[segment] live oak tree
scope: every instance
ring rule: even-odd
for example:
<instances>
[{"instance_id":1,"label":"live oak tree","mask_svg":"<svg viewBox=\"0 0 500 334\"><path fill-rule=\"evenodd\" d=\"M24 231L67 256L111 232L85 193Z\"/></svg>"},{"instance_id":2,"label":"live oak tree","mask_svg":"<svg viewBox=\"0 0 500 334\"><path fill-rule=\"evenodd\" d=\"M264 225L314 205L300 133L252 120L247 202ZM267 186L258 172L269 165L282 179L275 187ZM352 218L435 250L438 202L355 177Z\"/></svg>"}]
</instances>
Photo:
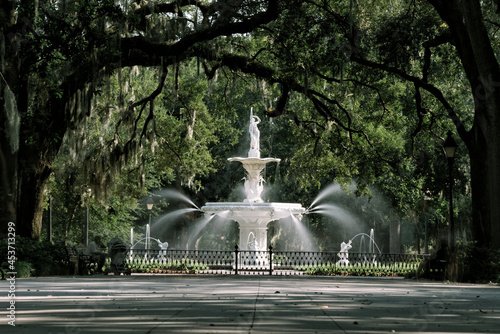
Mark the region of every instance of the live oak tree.
<instances>
[{"instance_id":1,"label":"live oak tree","mask_svg":"<svg viewBox=\"0 0 500 334\"><path fill-rule=\"evenodd\" d=\"M498 206L500 199L500 157L499 96L500 68L495 53L498 48L497 36L499 3L495 1L450 1L430 0L426 2L402 3L408 7L398 16L388 22L401 36L405 30L410 32L405 36L414 39L401 43L420 56L420 65L410 71L392 62L382 62L355 52L351 55L351 60L368 67L394 74L413 84L415 88L415 109L418 120L433 118L437 111L445 111L453 123L458 134L467 148L470 158L474 239L482 246L500 249L500 210ZM462 70L456 74L459 78L449 77L454 72L446 72L444 67L436 66L443 61L441 52L449 47L453 52L448 55ZM431 111L423 107L425 101L433 100L439 103L438 107ZM421 37L411 32L420 30L419 24L430 29L421 31ZM471 103L465 104L457 101L456 94ZM445 86L443 79L455 82L454 86ZM399 54L389 48L386 53ZM419 45L412 46L415 40L419 41ZM430 21L436 12L439 16ZM426 13L426 16L419 16L420 12ZM460 89L460 95L453 92ZM354 39L352 45L356 45Z\"/></svg>"},{"instance_id":2,"label":"live oak tree","mask_svg":"<svg viewBox=\"0 0 500 334\"><path fill-rule=\"evenodd\" d=\"M393 74L414 85L415 91L415 112L419 121L414 133L418 132L423 121L431 119L441 112L445 112L467 149L470 158L474 239L482 246L500 249L500 210L498 206L500 199L500 148L499 144L500 130L498 119L500 115L498 90L500 79L500 68L495 53L498 48L497 35L499 5L497 1L451 1L429 0L430 1L401 2L399 14L392 17L386 16L386 29L393 31L392 42L386 41L385 57L376 57L363 52L361 39L356 40L356 33L364 34L363 18L358 19L358 26L350 33L353 50L350 59L354 62L370 68ZM449 67L440 65L448 61L456 66L454 71L448 71ZM403 58L418 62L418 66L404 66L410 63ZM425 108L426 104L438 102L432 108ZM459 100L465 100L470 103L464 103Z\"/></svg>"},{"instance_id":3,"label":"live oak tree","mask_svg":"<svg viewBox=\"0 0 500 334\"><path fill-rule=\"evenodd\" d=\"M347 177L358 176L365 185L385 174L410 167L416 160L419 143L432 143L421 137L443 138L452 123L468 150L470 158L475 238L480 245L500 248L500 193L498 85L500 72L496 56L497 2L473 0L383 1L322 0L304 1L187 1L128 3L72 1L50 1L45 4L27 0L2 2L2 76L0 85L2 137L0 155L2 165L0 214L18 223L18 233L36 238L40 230L43 187L51 171L50 167L64 136L74 138L73 145L81 145L80 125L92 111L92 97L102 93L101 84L117 69L136 65L159 68L157 88L143 99L121 102L119 110L133 130L130 139L107 147L110 154L98 164L103 172L94 179L93 186L105 185L107 171L125 157L140 156L147 138L154 144L155 124L154 100L164 89L165 80L178 64L188 59L197 59L200 68L210 80L224 69L264 79L280 96L267 107L267 115L274 117L289 113L300 131L316 138L310 148L324 158L320 167L326 174L331 166ZM318 167L305 155L294 157L305 169ZM335 156L351 151L347 161ZM362 158L373 157L367 164Z\"/></svg>"},{"instance_id":4,"label":"live oak tree","mask_svg":"<svg viewBox=\"0 0 500 334\"><path fill-rule=\"evenodd\" d=\"M196 46L223 36L248 33L257 27L275 19L278 14L278 1L228 1L212 2L192 0L183 0L167 2L90 1L20 1L8 0L2 2L0 10L1 32L0 124L2 124L0 157L1 169L0 214L6 222L15 221L18 234L36 239L40 236L44 187L51 173L51 166L64 138L70 141L78 154L84 144L80 126L92 112L92 101L95 95L102 93L102 84L117 69L133 66L158 67L161 71L156 89L142 100L122 101L121 110L124 122L133 127L132 136L124 142L107 143L110 155L100 161L90 161L88 168L97 171L90 186L99 192L103 190L110 172L125 159L140 158L145 139L154 144L155 127L154 99L161 93L169 70L176 64L196 56ZM214 42L212 51L217 53L217 46ZM2 223L2 229L6 230L6 224Z\"/></svg>"},{"instance_id":5,"label":"live oak tree","mask_svg":"<svg viewBox=\"0 0 500 334\"><path fill-rule=\"evenodd\" d=\"M297 115L296 123L320 140L324 134L339 133L333 140L361 151L365 146L365 155L378 156L383 165L394 167L401 162L402 154L414 154L420 136L425 135L440 139L434 141L435 146L441 146L448 130L454 128L469 153L473 210L473 226L474 238L479 245L498 249L500 245L500 161L499 95L500 69L496 54L498 50L497 31L499 26L497 1L434 0L424 1L318 1L294 1L293 9L282 13L279 18L259 33L267 36L261 47L249 52L245 48L224 50L216 54L205 53L204 57L212 62L212 69L223 66L242 72L255 74L281 86L282 95L275 107L268 110L270 116L278 116L287 110L287 106L297 93L306 96L317 113L314 117ZM376 117L383 128L404 129L399 135L407 146L404 152L397 140L388 145L377 125ZM398 118L393 117L398 107L405 123L398 123ZM346 98L352 94L358 96L353 103ZM367 127L363 122L368 116L372 118ZM381 168L376 174L380 175L385 172ZM289 104L288 112L294 109Z\"/></svg>"}]
</instances>

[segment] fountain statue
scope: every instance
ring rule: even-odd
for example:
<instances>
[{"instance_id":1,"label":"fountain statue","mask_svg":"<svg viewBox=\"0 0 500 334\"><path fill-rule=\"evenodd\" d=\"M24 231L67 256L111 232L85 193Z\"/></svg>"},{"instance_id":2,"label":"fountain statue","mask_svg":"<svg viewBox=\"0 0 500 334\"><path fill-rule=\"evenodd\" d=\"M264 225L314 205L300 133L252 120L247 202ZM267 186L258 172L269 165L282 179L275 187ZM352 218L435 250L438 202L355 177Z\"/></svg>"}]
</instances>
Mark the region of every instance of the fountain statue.
<instances>
[{"instance_id":1,"label":"fountain statue","mask_svg":"<svg viewBox=\"0 0 500 334\"><path fill-rule=\"evenodd\" d=\"M259 250L258 242L257 242L256 238L252 232L251 232L249 236L249 238L252 240L248 242L247 245L248 250L256 251Z\"/></svg>"},{"instance_id":2,"label":"fountain statue","mask_svg":"<svg viewBox=\"0 0 500 334\"><path fill-rule=\"evenodd\" d=\"M253 115L253 108L250 114L250 121L249 132L251 141L250 142L250 149L248 152L248 157L236 157L227 159L230 161L238 161L242 163L244 168L246 171L246 175L244 184L245 192L247 196L244 202L247 203L263 203L261 196L264 188L263 185L264 180L261 174L267 163L272 162L280 162L282 159L272 158L260 158L260 132L257 126L260 122L260 120L257 116Z\"/></svg>"},{"instance_id":3,"label":"fountain statue","mask_svg":"<svg viewBox=\"0 0 500 334\"><path fill-rule=\"evenodd\" d=\"M267 224L272 221L292 216L294 216L300 219L306 210L299 203L267 203L260 197L264 189L264 180L261 174L267 163L274 162L280 163L280 159L276 158L260 158L260 132L257 125L260 123L261 119L253 114L253 109L251 109L249 130L250 140L250 147L247 157L235 157L227 159L230 161L236 161L241 163L246 172L244 185L246 197L243 202L209 202L200 209L208 216L216 215L238 222L240 231L240 250L253 250L254 245L263 249L267 248ZM251 235L253 239L248 239Z\"/></svg>"},{"instance_id":4,"label":"fountain statue","mask_svg":"<svg viewBox=\"0 0 500 334\"><path fill-rule=\"evenodd\" d=\"M349 264L348 255L348 250L352 248L352 240L349 240L348 244L343 241L340 246L340 252L336 255L338 255L339 259L336 264L339 265L347 266Z\"/></svg>"},{"instance_id":5,"label":"fountain statue","mask_svg":"<svg viewBox=\"0 0 500 334\"><path fill-rule=\"evenodd\" d=\"M260 122L260 118L256 116L253 115L253 108L251 109L250 118L250 123L249 130L251 142L250 143L250 149L248 153L248 157L256 158L260 158L260 131L259 131L257 126Z\"/></svg>"}]
</instances>

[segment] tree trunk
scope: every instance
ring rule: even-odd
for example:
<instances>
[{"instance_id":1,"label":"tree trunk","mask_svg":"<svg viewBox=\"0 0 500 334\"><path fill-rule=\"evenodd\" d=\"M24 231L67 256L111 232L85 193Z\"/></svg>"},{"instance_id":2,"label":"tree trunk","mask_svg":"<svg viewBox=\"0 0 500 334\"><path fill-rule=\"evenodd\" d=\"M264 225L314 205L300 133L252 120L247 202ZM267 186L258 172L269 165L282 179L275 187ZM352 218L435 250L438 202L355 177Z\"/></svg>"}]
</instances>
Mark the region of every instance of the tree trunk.
<instances>
[{"instance_id":1,"label":"tree trunk","mask_svg":"<svg viewBox=\"0 0 500 334\"><path fill-rule=\"evenodd\" d=\"M476 240L479 246L483 246L495 249L500 249L500 109L493 106L488 106L492 108L491 112L476 112L476 121L472 131L471 141L469 147L471 170L471 181L473 204L473 228L474 240Z\"/></svg>"},{"instance_id":2,"label":"tree trunk","mask_svg":"<svg viewBox=\"0 0 500 334\"><path fill-rule=\"evenodd\" d=\"M5 89L5 85L0 84L0 168L0 217L2 217L2 221L0 225L0 235L7 233L7 222L16 222L16 207L17 171L17 154L18 150L12 145L12 141L18 139L18 133L17 135L8 130L8 125L7 114L4 107L4 102L3 98Z\"/></svg>"},{"instance_id":3,"label":"tree trunk","mask_svg":"<svg viewBox=\"0 0 500 334\"><path fill-rule=\"evenodd\" d=\"M16 97L16 92L21 88L20 71L18 61L18 56L20 40L18 36L12 32L12 28L16 21L16 2L12 0L0 1L0 14L2 18L0 22L0 141L0 216L2 220L0 223L0 236L7 232L8 222L13 222L17 224L16 213L17 199L18 153L19 149L20 113Z\"/></svg>"},{"instance_id":4,"label":"tree trunk","mask_svg":"<svg viewBox=\"0 0 500 334\"><path fill-rule=\"evenodd\" d=\"M21 169L19 180L18 196L17 217L18 223L17 230L17 234L36 240L40 239L42 229L43 207L44 188L50 174L50 169L39 165L37 168Z\"/></svg>"},{"instance_id":5,"label":"tree trunk","mask_svg":"<svg viewBox=\"0 0 500 334\"><path fill-rule=\"evenodd\" d=\"M495 249L500 249L500 67L496 58L488 32L484 24L480 1L476 0L435 0L429 2L435 7L439 14L447 23L452 34L454 43L470 84L475 106L473 127L470 131L466 131L457 119L453 119L461 137L466 144L470 155L473 211L473 225L474 238L479 245Z\"/></svg>"}]
</instances>

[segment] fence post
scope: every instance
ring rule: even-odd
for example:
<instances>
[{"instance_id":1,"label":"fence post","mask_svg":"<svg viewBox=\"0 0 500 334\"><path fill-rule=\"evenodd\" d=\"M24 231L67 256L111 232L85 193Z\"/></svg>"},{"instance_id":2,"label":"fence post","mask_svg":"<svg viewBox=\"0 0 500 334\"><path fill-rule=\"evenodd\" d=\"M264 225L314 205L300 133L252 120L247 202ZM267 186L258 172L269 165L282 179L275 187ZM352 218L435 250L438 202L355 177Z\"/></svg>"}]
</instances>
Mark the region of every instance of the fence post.
<instances>
[{"instance_id":1,"label":"fence post","mask_svg":"<svg viewBox=\"0 0 500 334\"><path fill-rule=\"evenodd\" d=\"M273 272L272 265L272 250L273 248L271 244L269 247L269 275L272 275L272 270Z\"/></svg>"},{"instance_id":2,"label":"fence post","mask_svg":"<svg viewBox=\"0 0 500 334\"><path fill-rule=\"evenodd\" d=\"M238 275L238 245L235 245L235 275Z\"/></svg>"}]
</instances>

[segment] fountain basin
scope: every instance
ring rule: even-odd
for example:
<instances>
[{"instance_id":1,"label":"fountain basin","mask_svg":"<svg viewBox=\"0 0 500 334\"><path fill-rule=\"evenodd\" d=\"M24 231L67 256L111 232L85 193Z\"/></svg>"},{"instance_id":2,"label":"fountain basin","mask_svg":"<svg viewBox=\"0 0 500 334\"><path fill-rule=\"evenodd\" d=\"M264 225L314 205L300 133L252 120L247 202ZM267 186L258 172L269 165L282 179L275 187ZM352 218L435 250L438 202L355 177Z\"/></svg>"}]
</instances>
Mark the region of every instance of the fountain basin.
<instances>
[{"instance_id":1,"label":"fountain basin","mask_svg":"<svg viewBox=\"0 0 500 334\"><path fill-rule=\"evenodd\" d=\"M257 250L267 248L267 224L272 221L289 217L293 215L300 219L307 210L297 203L270 203L266 202L262 203L223 202L209 202L200 209L207 215L216 215L226 219L238 222L240 230L240 241L239 245L241 250L250 250L249 248L251 243L250 236L256 237Z\"/></svg>"},{"instance_id":2,"label":"fountain basin","mask_svg":"<svg viewBox=\"0 0 500 334\"><path fill-rule=\"evenodd\" d=\"M301 216L307 210L297 203L271 203L267 202L261 203L223 202L209 202L200 209L206 214L216 214L222 217L237 221L249 219L260 219L265 220L266 226L268 222L288 217L291 215Z\"/></svg>"},{"instance_id":3,"label":"fountain basin","mask_svg":"<svg viewBox=\"0 0 500 334\"><path fill-rule=\"evenodd\" d=\"M246 157L231 157L233 158L228 158L228 161L238 161L243 163L244 164L261 166L262 165L266 166L265 165L270 162L280 162L281 160L282 159L274 158L270 158L272 157L266 158Z\"/></svg>"}]
</instances>

